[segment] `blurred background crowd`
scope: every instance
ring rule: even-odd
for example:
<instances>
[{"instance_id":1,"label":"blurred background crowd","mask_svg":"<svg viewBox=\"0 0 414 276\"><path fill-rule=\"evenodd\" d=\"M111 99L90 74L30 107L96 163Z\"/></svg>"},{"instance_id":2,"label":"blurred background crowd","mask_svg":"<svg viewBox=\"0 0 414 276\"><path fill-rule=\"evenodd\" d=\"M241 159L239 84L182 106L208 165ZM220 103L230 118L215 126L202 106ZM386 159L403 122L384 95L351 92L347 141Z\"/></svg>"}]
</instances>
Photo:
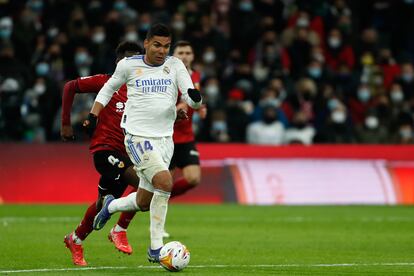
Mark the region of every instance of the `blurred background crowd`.
<instances>
[{"instance_id":1,"label":"blurred background crowd","mask_svg":"<svg viewBox=\"0 0 414 276\"><path fill-rule=\"evenodd\" d=\"M259 144L326 143L389 143L404 144L414 142L413 116L414 108L414 0L333 0L329 1L315 0L200 0L174 1L168 0L135 1L119 0L112 1L34 0L0 0L0 141L46 142L59 140L61 95L63 85L67 80L99 73L112 73L115 67L115 48L120 41L126 40L142 42L150 25L155 22L163 22L171 27L174 41L185 39L192 43L195 51L194 68L202 74L201 89L208 107L208 117L202 121L195 113L193 125L198 141L215 142L243 142ZM80 130L81 123L86 117L96 95L77 95L73 109L72 121L78 132L78 141L87 140Z\"/></svg>"}]
</instances>

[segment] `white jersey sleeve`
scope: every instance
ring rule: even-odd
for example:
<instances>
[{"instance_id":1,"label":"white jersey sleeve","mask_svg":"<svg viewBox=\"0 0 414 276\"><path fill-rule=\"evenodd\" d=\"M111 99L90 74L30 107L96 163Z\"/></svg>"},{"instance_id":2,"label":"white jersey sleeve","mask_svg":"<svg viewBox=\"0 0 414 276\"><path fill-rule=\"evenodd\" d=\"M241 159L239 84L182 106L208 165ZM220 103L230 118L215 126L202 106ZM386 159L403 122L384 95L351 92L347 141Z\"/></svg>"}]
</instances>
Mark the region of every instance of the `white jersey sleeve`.
<instances>
[{"instance_id":1,"label":"white jersey sleeve","mask_svg":"<svg viewBox=\"0 0 414 276\"><path fill-rule=\"evenodd\" d=\"M196 103L189 97L188 93L188 89L194 89L194 85L191 79L191 77L187 69L184 64L181 60L177 58L176 60L177 76L176 74L177 80L177 84L180 91L181 91L182 97L187 103L188 105L194 109L198 109L201 105L201 101Z\"/></svg>"},{"instance_id":2,"label":"white jersey sleeve","mask_svg":"<svg viewBox=\"0 0 414 276\"><path fill-rule=\"evenodd\" d=\"M114 73L101 89L96 97L95 101L99 102L100 103L104 106L106 106L111 99L113 94L127 81L127 78L125 70L125 58L118 62L116 69Z\"/></svg>"}]
</instances>

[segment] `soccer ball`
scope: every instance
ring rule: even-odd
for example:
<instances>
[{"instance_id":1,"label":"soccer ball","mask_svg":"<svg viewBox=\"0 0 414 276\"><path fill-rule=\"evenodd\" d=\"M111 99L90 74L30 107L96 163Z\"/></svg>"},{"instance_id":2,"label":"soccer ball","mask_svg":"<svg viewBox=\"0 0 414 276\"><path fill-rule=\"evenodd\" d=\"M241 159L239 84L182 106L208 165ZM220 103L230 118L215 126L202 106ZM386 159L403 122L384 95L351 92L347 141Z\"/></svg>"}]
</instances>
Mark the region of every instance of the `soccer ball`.
<instances>
[{"instance_id":1,"label":"soccer ball","mask_svg":"<svg viewBox=\"0 0 414 276\"><path fill-rule=\"evenodd\" d=\"M185 268L189 264L190 258L190 253L186 246L181 243L177 241L171 241L164 245L160 251L159 259L160 265L169 271L177 272Z\"/></svg>"}]
</instances>

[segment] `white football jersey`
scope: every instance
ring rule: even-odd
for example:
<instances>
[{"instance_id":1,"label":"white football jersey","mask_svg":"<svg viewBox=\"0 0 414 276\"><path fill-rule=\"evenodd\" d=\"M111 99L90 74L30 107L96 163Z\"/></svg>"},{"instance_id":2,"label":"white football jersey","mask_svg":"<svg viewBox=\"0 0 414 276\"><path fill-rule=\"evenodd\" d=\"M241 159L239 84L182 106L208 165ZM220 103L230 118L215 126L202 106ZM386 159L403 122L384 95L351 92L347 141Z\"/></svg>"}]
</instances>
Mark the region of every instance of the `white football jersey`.
<instances>
[{"instance_id":1,"label":"white football jersey","mask_svg":"<svg viewBox=\"0 0 414 276\"><path fill-rule=\"evenodd\" d=\"M128 100L127 101L121 123L121 127L129 133L133 135L145 137L161 137L172 136L174 122L176 118L176 103L178 95L178 90L180 90L183 98L192 108L199 108L202 102L196 103L190 99L187 92L189 88L194 88L191 78L185 66L181 60L175 57L168 56L162 65L156 66L147 64L144 59L144 55L136 55L131 57L127 57L118 62L115 72L102 88L98 94L95 101L99 102L105 106L110 100L112 96L119 88L122 84L126 83Z\"/></svg>"}]
</instances>

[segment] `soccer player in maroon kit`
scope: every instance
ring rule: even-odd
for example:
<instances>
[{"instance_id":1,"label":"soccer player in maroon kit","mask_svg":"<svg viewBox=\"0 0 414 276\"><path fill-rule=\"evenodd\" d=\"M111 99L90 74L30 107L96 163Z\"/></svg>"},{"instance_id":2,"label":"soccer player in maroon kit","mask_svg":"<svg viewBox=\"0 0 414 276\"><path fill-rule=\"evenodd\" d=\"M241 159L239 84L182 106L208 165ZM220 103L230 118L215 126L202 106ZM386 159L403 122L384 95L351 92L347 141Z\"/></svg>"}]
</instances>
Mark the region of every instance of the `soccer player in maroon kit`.
<instances>
[{"instance_id":1,"label":"soccer player in maroon kit","mask_svg":"<svg viewBox=\"0 0 414 276\"><path fill-rule=\"evenodd\" d=\"M194 111L192 108L188 107L186 103L180 102L180 98L178 98L177 109L183 109L187 110L188 119L177 121L174 126L174 132L173 136L174 146L174 153L170 165L170 170L173 175L176 168L182 169L183 177L178 179L174 182L171 197L174 197L182 194L198 185L201 179L201 171L200 167L199 154L197 150L192 125L192 118ZM200 88L200 73L192 69L192 63L194 59L194 52L190 43L186 41L178 41L174 47L173 55L181 59L185 65L191 76L195 88L199 90ZM207 110L205 106L203 106L197 111L203 120L206 116Z\"/></svg>"},{"instance_id":2,"label":"soccer player in maroon kit","mask_svg":"<svg viewBox=\"0 0 414 276\"><path fill-rule=\"evenodd\" d=\"M99 181L98 190L98 200L90 205L87 210L82 221L78 226L75 231L65 236L64 240L66 247L70 250L74 264L82 266L87 265L83 255L82 241L92 232L94 218L101 206L103 197L108 194L112 194L116 198L120 197L125 191L128 185L135 187L128 192L135 192L138 186L139 179L125 150L124 141L124 134L120 126L121 119L127 99L127 90L124 84L114 95L109 103L101 113L98 118L87 118L90 120L98 120L95 131L91 133L90 151L93 155L95 168L101 176ZM100 74L97 75L79 78L75 80L70 81L65 84L62 99L62 119L61 136L64 141L71 140L74 138L70 120L70 113L74 98L76 93L97 93L111 76ZM122 252L128 254L132 254L132 249L128 242L126 234L126 229L136 212L126 212L121 214L117 224L111 230L108 236L109 240L113 242L116 248ZM131 42L121 42L116 49L117 62L123 58L141 53L143 49L137 43Z\"/></svg>"}]
</instances>

